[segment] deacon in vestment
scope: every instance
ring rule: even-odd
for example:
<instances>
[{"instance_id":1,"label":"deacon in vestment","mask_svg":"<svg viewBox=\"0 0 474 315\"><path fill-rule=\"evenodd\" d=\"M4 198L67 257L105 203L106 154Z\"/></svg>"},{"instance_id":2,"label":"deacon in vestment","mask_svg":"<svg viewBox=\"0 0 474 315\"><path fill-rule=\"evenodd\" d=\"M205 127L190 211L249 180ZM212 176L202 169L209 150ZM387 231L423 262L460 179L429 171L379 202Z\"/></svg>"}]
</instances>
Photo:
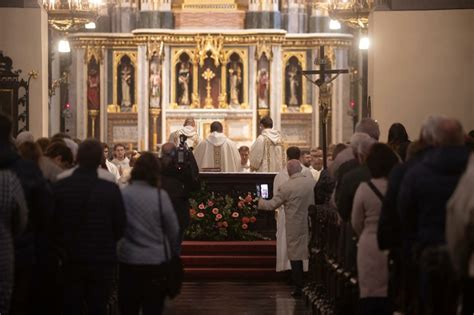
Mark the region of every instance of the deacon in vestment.
<instances>
[{"instance_id":1,"label":"deacon in vestment","mask_svg":"<svg viewBox=\"0 0 474 315\"><path fill-rule=\"evenodd\" d=\"M279 172L283 167L283 157L284 152L283 147L283 140L279 131L273 129L273 120L269 117L263 117L260 122L261 133L253 144L250 150L250 166L252 171L261 172Z\"/></svg>"},{"instance_id":2,"label":"deacon in vestment","mask_svg":"<svg viewBox=\"0 0 474 315\"><path fill-rule=\"evenodd\" d=\"M200 170L208 168L218 168L223 172L238 172L240 167L241 160L239 152L235 143L223 134L223 127L221 123L216 121L211 124L210 130L211 132L207 139L198 144L193 153Z\"/></svg>"},{"instance_id":3,"label":"deacon in vestment","mask_svg":"<svg viewBox=\"0 0 474 315\"><path fill-rule=\"evenodd\" d=\"M169 142L173 143L177 146L179 146L180 140L180 135L182 135L186 136L186 143L188 147L188 148L193 149L199 144L200 140L195 128L195 120L192 118L186 118L185 120L182 128L171 133L169 138Z\"/></svg>"}]
</instances>

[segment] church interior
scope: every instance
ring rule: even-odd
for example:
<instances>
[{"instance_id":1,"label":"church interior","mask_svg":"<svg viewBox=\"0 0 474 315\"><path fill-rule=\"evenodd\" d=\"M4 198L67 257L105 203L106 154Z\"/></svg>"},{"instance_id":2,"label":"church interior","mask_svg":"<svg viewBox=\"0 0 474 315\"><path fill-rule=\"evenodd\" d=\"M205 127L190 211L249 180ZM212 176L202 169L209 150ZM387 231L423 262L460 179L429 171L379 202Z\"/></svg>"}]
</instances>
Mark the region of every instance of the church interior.
<instances>
[{"instance_id":1,"label":"church interior","mask_svg":"<svg viewBox=\"0 0 474 315\"><path fill-rule=\"evenodd\" d=\"M238 147L253 147L263 132L262 119L271 117L272 128L281 132L282 161L285 171L288 148L296 147L308 154L321 150L321 167L315 180L320 185L322 177L338 144L350 145L362 121L374 121L379 129L381 143L390 142L389 131L395 122L402 124L410 141L423 137L420 127L433 115L455 119L467 131L474 129L474 2L466 0L51 0L1 0L0 5L0 114L10 117L13 137L27 131L36 139L61 135L74 140L96 139L111 149L120 144L128 152L159 152L188 119L192 119L198 140L210 138L214 122L220 122L223 134ZM368 311L377 301L361 305L358 301L362 292L355 264L351 265L347 252L356 251L357 240L351 224L354 217L344 218L337 214L337 194L318 205L309 207L307 218L309 225L309 272L304 268L308 284L299 294L303 299L291 299L286 283L291 275L275 272L280 224L285 225L272 212L256 210L239 224L247 229L251 217L257 221L256 229L264 236L253 244L218 237L225 223L214 226L217 237L212 244L198 238L189 240L190 233L181 235L185 278L181 295L167 304L163 314L322 314L462 314L449 308L394 311ZM277 194L275 175L282 169L268 169L247 174L215 174L224 169L206 166L211 173L201 173L201 180L212 197L229 194L236 202L220 200L231 216L230 208L243 205L246 195L241 193L267 187L270 199ZM471 274L459 289L464 311L474 309L466 301L473 298L474 258L471 247ZM234 297L213 298L225 291ZM109 302L108 314L119 314ZM344 181L333 174L337 187ZM265 151L268 165L274 157ZM207 202L188 207L193 211ZM472 213L464 219L472 223ZM288 163L287 179L292 176ZM191 220L200 222L194 213Z\"/></svg>"}]
</instances>

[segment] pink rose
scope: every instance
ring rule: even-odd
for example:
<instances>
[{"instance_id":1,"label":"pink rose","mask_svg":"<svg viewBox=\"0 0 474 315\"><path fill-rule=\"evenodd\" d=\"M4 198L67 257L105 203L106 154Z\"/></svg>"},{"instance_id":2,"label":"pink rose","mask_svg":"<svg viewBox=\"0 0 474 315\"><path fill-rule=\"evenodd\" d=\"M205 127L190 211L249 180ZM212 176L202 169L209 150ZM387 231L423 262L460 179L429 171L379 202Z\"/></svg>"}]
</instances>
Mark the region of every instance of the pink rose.
<instances>
[{"instance_id":1,"label":"pink rose","mask_svg":"<svg viewBox=\"0 0 474 315\"><path fill-rule=\"evenodd\" d=\"M212 207L214 204L215 203L211 200L207 200L209 201L207 203L209 207Z\"/></svg>"},{"instance_id":2,"label":"pink rose","mask_svg":"<svg viewBox=\"0 0 474 315\"><path fill-rule=\"evenodd\" d=\"M226 228L228 227L228 225L227 221L223 221L222 224L223 227Z\"/></svg>"},{"instance_id":3,"label":"pink rose","mask_svg":"<svg viewBox=\"0 0 474 315\"><path fill-rule=\"evenodd\" d=\"M238 208L241 209L243 208L245 204L244 205L244 201L239 201L238 204Z\"/></svg>"},{"instance_id":4,"label":"pink rose","mask_svg":"<svg viewBox=\"0 0 474 315\"><path fill-rule=\"evenodd\" d=\"M217 208L213 208L212 211L213 214L216 215L219 213L219 209Z\"/></svg>"},{"instance_id":5,"label":"pink rose","mask_svg":"<svg viewBox=\"0 0 474 315\"><path fill-rule=\"evenodd\" d=\"M246 230L247 228L248 230L248 225L246 224L242 224L242 229Z\"/></svg>"},{"instance_id":6,"label":"pink rose","mask_svg":"<svg viewBox=\"0 0 474 315\"><path fill-rule=\"evenodd\" d=\"M202 218L204 217L204 213L200 212L198 214L197 212L197 217Z\"/></svg>"},{"instance_id":7,"label":"pink rose","mask_svg":"<svg viewBox=\"0 0 474 315\"><path fill-rule=\"evenodd\" d=\"M221 214L217 214L215 220L217 221L221 219L222 219L222 215Z\"/></svg>"},{"instance_id":8,"label":"pink rose","mask_svg":"<svg viewBox=\"0 0 474 315\"><path fill-rule=\"evenodd\" d=\"M233 212L231 216L234 218L238 218L239 217L239 213L237 212Z\"/></svg>"},{"instance_id":9,"label":"pink rose","mask_svg":"<svg viewBox=\"0 0 474 315\"><path fill-rule=\"evenodd\" d=\"M253 200L252 196L249 194L245 197L244 201L248 203L252 202Z\"/></svg>"},{"instance_id":10,"label":"pink rose","mask_svg":"<svg viewBox=\"0 0 474 315\"><path fill-rule=\"evenodd\" d=\"M200 206L198 206L200 210L202 210L206 208L204 204L202 203L200 204L198 205Z\"/></svg>"}]
</instances>

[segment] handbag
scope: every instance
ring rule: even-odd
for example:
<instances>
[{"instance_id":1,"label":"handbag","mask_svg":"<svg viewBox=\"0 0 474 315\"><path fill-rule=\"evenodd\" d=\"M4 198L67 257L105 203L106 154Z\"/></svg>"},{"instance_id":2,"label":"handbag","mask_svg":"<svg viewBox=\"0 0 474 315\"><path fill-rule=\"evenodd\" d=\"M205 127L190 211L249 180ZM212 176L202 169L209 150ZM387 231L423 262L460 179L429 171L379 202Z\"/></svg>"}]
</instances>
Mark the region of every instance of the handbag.
<instances>
[{"instance_id":1,"label":"handbag","mask_svg":"<svg viewBox=\"0 0 474 315\"><path fill-rule=\"evenodd\" d=\"M161 226L163 243L165 254L165 262L160 265L162 268L164 276L163 281L163 290L167 296L171 299L175 297L180 294L183 280L184 272L182 261L180 257L175 255L170 258L169 247L169 242L167 236L164 232L164 218L163 214L162 205L161 191L159 188L158 192L159 204L159 210Z\"/></svg>"}]
</instances>

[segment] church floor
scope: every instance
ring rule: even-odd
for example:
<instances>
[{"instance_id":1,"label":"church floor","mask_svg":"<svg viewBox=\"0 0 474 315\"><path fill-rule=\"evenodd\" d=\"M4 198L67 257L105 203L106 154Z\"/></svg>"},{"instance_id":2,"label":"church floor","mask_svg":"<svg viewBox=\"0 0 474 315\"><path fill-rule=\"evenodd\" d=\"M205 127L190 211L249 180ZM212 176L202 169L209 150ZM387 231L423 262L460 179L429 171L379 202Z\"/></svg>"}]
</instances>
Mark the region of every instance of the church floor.
<instances>
[{"instance_id":1,"label":"church floor","mask_svg":"<svg viewBox=\"0 0 474 315\"><path fill-rule=\"evenodd\" d=\"M167 301L165 309L164 315L206 315L210 314L217 315L238 315L242 314L251 315L309 315L310 311L306 307L302 299L295 299L291 297L291 287L283 282L184 282L181 295L172 301Z\"/></svg>"}]
</instances>

